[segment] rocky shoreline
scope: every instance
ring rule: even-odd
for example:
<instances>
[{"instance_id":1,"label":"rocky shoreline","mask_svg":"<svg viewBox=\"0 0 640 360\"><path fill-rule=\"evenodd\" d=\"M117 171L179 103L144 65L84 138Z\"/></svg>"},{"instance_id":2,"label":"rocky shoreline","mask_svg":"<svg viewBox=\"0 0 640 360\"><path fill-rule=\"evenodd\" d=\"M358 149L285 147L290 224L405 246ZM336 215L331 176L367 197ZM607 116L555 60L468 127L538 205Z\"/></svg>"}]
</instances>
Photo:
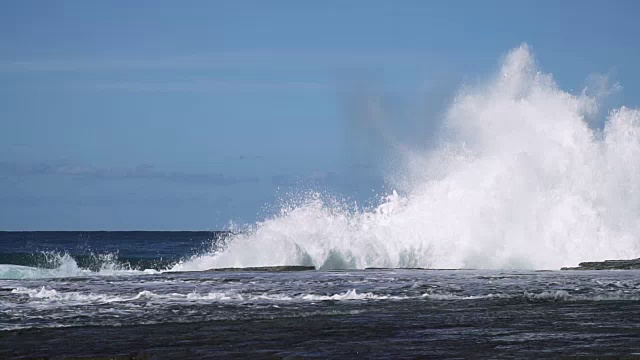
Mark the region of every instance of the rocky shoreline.
<instances>
[{"instance_id":1,"label":"rocky shoreline","mask_svg":"<svg viewBox=\"0 0 640 360\"><path fill-rule=\"evenodd\" d=\"M627 260L607 260L600 262L585 262L579 263L578 267L564 267L560 270L640 270L640 258L635 259Z\"/></svg>"},{"instance_id":2,"label":"rocky shoreline","mask_svg":"<svg viewBox=\"0 0 640 360\"><path fill-rule=\"evenodd\" d=\"M640 258L635 259L625 260L607 260L599 262L582 262L576 267L562 267L561 270L640 270ZM301 271L311 271L318 270L313 266L286 265L282 266L247 267L216 268L208 269L207 272L278 272ZM440 269L418 268L379 268L371 267L364 270L450 270L475 270L473 269Z\"/></svg>"},{"instance_id":3,"label":"rocky shoreline","mask_svg":"<svg viewBox=\"0 0 640 360\"><path fill-rule=\"evenodd\" d=\"M298 271L311 271L316 270L314 266L283 265L285 266L275 266L253 267L246 267L216 268L205 270L211 272L275 272Z\"/></svg>"}]
</instances>

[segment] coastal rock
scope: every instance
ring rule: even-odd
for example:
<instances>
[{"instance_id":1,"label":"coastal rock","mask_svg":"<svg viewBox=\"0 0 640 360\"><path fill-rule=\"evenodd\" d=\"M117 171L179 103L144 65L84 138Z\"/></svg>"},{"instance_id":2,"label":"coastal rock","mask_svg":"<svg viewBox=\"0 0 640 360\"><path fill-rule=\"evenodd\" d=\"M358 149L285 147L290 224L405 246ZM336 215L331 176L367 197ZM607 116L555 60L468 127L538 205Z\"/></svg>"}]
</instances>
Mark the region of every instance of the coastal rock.
<instances>
[{"instance_id":1,"label":"coastal rock","mask_svg":"<svg viewBox=\"0 0 640 360\"><path fill-rule=\"evenodd\" d=\"M600 262L585 262L579 263L579 267L563 267L562 270L640 270L640 258L635 259L627 260L607 260Z\"/></svg>"},{"instance_id":2,"label":"coastal rock","mask_svg":"<svg viewBox=\"0 0 640 360\"><path fill-rule=\"evenodd\" d=\"M254 267L228 268L217 268L205 270L211 272L274 272L297 271L307 271L316 270L314 266L303 266L291 265L289 266L276 266Z\"/></svg>"}]
</instances>

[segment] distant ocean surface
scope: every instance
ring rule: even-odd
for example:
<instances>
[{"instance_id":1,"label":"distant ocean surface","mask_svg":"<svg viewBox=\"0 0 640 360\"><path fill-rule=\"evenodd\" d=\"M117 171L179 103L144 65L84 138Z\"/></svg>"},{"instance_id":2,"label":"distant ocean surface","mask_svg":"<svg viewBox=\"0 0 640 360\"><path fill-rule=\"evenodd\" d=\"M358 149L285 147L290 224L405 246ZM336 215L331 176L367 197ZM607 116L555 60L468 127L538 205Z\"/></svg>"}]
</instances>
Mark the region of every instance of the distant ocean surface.
<instances>
[{"instance_id":1,"label":"distant ocean surface","mask_svg":"<svg viewBox=\"0 0 640 360\"><path fill-rule=\"evenodd\" d=\"M41 232L0 232L0 278L17 277L37 277L40 270L47 274L61 276L73 276L84 271L103 272L123 272L139 270L164 270L181 260L185 260L195 255L210 252L217 241L229 233L220 231L129 231L45 231Z\"/></svg>"},{"instance_id":2,"label":"distant ocean surface","mask_svg":"<svg viewBox=\"0 0 640 360\"><path fill-rule=\"evenodd\" d=\"M244 356L253 358L296 357L340 357L447 358L484 357L550 358L567 355L640 355L640 271L523 271L378 269L364 270L263 272L257 271L171 272L172 264L215 248L224 236L224 232L0 232L0 358L118 356L125 358L211 358Z\"/></svg>"}]
</instances>

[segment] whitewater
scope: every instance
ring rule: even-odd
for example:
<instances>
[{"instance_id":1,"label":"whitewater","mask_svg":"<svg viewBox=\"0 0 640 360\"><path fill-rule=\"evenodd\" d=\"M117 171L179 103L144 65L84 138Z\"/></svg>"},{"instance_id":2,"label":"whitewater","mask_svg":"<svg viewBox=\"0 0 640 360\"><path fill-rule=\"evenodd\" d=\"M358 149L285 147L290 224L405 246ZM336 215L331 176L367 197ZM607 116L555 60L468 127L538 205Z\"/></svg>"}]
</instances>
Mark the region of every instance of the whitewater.
<instances>
[{"instance_id":1,"label":"whitewater","mask_svg":"<svg viewBox=\"0 0 640 360\"><path fill-rule=\"evenodd\" d=\"M587 90L574 94L561 90L551 75L540 71L529 46L522 45L508 53L495 75L486 84L462 87L444 115L438 148L427 152L407 152L401 160L405 186L393 191L372 209L354 209L319 194L311 194L296 205L284 206L278 214L229 239L221 249L180 262L170 270L178 271L233 267L284 265L312 265L319 269L358 269L377 267L556 269L584 261L640 257L640 110L623 107L609 111L600 127L593 120L601 112L600 95Z\"/></svg>"}]
</instances>

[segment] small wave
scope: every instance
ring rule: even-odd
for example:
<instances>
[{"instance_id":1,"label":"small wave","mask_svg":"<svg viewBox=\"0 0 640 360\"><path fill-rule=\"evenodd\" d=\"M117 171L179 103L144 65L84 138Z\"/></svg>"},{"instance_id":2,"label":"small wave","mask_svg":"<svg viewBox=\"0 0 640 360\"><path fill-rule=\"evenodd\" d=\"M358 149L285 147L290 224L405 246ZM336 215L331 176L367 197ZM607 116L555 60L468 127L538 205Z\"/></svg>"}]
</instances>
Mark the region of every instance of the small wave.
<instances>
[{"instance_id":1,"label":"small wave","mask_svg":"<svg viewBox=\"0 0 640 360\"><path fill-rule=\"evenodd\" d=\"M135 295L130 297L122 296L116 296L104 294L85 293L77 292L59 292L54 289L48 289L44 286L39 289L34 289L22 287L15 288L11 292L12 294L25 295L32 299L41 300L52 302L94 303L105 303L131 301L135 300L159 298L162 297L150 291L142 291Z\"/></svg>"},{"instance_id":2,"label":"small wave","mask_svg":"<svg viewBox=\"0 0 640 360\"><path fill-rule=\"evenodd\" d=\"M461 295L446 293L426 293L422 295L422 298L433 300L445 301L450 300L470 300L493 299L507 298L511 298L514 296L507 294L497 294L475 295Z\"/></svg>"},{"instance_id":3,"label":"small wave","mask_svg":"<svg viewBox=\"0 0 640 360\"><path fill-rule=\"evenodd\" d=\"M556 291L546 291L539 293L529 294L531 293L525 293L525 297L529 299L536 300L568 300L572 299L568 292L564 290L558 290Z\"/></svg>"},{"instance_id":4,"label":"small wave","mask_svg":"<svg viewBox=\"0 0 640 360\"><path fill-rule=\"evenodd\" d=\"M537 293L532 293L526 292L517 294L495 293L480 295L462 295L447 293L426 293L422 295L422 298L436 301L477 300L502 299L521 300L537 302L558 301L636 301L640 300L640 296L633 294L627 294L621 291L609 293L593 294L571 294L565 290L553 290L551 291L544 291Z\"/></svg>"},{"instance_id":5,"label":"small wave","mask_svg":"<svg viewBox=\"0 0 640 360\"><path fill-rule=\"evenodd\" d=\"M92 260L90 265L80 266L74 257L67 253L45 252L38 258L42 260L35 267L29 266L9 264L0 264L0 279L28 279L51 278L80 277L99 275L122 275L145 274L157 273L158 271L154 269L137 270L132 268L129 264L119 262L116 254L106 254L92 255Z\"/></svg>"},{"instance_id":6,"label":"small wave","mask_svg":"<svg viewBox=\"0 0 640 360\"><path fill-rule=\"evenodd\" d=\"M628 280L607 280L593 279L592 282L603 287L617 288L624 289L640 289L640 283L636 281Z\"/></svg>"},{"instance_id":7,"label":"small wave","mask_svg":"<svg viewBox=\"0 0 640 360\"><path fill-rule=\"evenodd\" d=\"M463 295L448 293L428 293L412 295L401 295L379 294L368 292L359 292L355 289L351 289L344 292L333 294L300 294L266 293L216 292L200 293L196 292L159 294L146 290L131 295L123 294L117 295L74 292L62 292L44 286L40 288L30 288L22 287L14 288L10 293L18 295L26 295L30 301L45 302L53 306L57 306L110 303L136 301L147 301L171 303L180 302L233 302L237 303L258 302L307 302L340 301L397 300L463 301L508 299L515 301L530 301L537 302L560 301L636 301L640 300L640 296L619 292L596 294L571 294L566 290L545 291L537 293L496 293L473 295Z\"/></svg>"},{"instance_id":8,"label":"small wave","mask_svg":"<svg viewBox=\"0 0 640 360\"><path fill-rule=\"evenodd\" d=\"M376 300L399 299L406 299L409 297L403 296L379 295L370 292L366 293L357 293L355 288L344 293L331 295L332 296L320 295L306 295L302 296L302 300L321 301L332 300L336 301L345 300Z\"/></svg>"},{"instance_id":9,"label":"small wave","mask_svg":"<svg viewBox=\"0 0 640 360\"><path fill-rule=\"evenodd\" d=\"M202 294L195 292L184 294L177 293L159 294L146 290L130 296L122 295L114 295L74 292L61 292L44 286L40 288L33 288L19 287L12 290L12 294L27 296L35 301L55 302L61 305L68 303L78 304L124 302L142 300L189 301L210 301L214 302L223 301L238 302L259 301L280 302L303 301L301 302L331 301L407 299L410 297L404 296L379 295L370 292L364 293L358 293L354 288L345 292L331 295L309 294L288 295L284 294L247 294L231 292L211 292Z\"/></svg>"}]
</instances>

